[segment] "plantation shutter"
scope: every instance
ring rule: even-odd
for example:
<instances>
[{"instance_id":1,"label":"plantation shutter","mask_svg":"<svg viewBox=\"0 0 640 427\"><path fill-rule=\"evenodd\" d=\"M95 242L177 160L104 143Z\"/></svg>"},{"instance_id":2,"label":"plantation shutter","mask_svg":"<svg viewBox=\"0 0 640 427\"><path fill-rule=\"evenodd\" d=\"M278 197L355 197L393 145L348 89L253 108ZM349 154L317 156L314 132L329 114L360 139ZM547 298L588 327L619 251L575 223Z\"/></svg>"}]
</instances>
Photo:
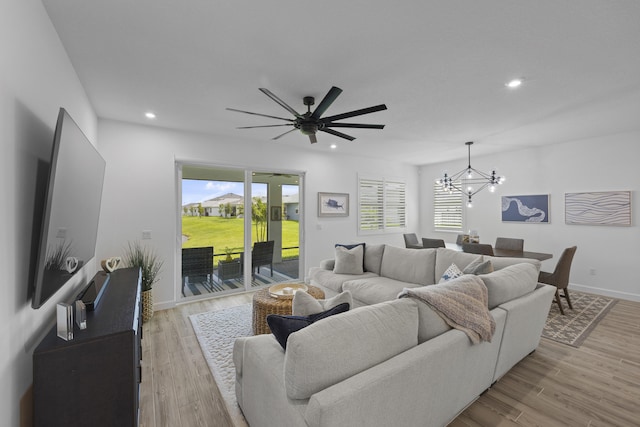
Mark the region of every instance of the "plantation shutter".
<instances>
[{"instance_id":1,"label":"plantation shutter","mask_svg":"<svg viewBox=\"0 0 640 427\"><path fill-rule=\"evenodd\" d=\"M385 228L389 229L406 228L406 215L405 192L405 184L401 182L385 181L385 192L384 196L385 200Z\"/></svg>"},{"instance_id":2,"label":"plantation shutter","mask_svg":"<svg viewBox=\"0 0 640 427\"><path fill-rule=\"evenodd\" d=\"M434 183L434 226L436 230L461 231L463 226L462 209L462 193L458 190L454 190L450 192L447 190L443 190L441 185Z\"/></svg>"},{"instance_id":3,"label":"plantation shutter","mask_svg":"<svg viewBox=\"0 0 640 427\"><path fill-rule=\"evenodd\" d=\"M359 231L364 232L378 232L388 230L393 230L404 229L406 226L406 183L392 180L365 178L359 178L359 196L358 200L359 214Z\"/></svg>"},{"instance_id":4,"label":"plantation shutter","mask_svg":"<svg viewBox=\"0 0 640 427\"><path fill-rule=\"evenodd\" d=\"M383 202L384 198L383 189L383 182L379 180L365 179L361 178L359 182L359 229L362 231L367 231L382 230L384 225L383 220Z\"/></svg>"}]
</instances>

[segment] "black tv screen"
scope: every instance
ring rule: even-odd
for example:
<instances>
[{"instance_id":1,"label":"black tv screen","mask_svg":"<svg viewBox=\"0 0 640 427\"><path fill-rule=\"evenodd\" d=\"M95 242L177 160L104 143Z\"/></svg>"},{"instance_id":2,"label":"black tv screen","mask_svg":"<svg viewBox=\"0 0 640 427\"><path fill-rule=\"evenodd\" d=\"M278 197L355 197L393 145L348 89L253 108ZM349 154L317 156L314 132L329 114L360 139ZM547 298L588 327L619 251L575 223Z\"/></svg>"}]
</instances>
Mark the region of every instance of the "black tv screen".
<instances>
[{"instance_id":1,"label":"black tv screen","mask_svg":"<svg viewBox=\"0 0 640 427\"><path fill-rule=\"evenodd\" d=\"M54 135L51 159L36 267L32 304L32 308L39 308L60 289L89 261L94 258L105 168L105 161L64 108L60 108Z\"/></svg>"}]
</instances>

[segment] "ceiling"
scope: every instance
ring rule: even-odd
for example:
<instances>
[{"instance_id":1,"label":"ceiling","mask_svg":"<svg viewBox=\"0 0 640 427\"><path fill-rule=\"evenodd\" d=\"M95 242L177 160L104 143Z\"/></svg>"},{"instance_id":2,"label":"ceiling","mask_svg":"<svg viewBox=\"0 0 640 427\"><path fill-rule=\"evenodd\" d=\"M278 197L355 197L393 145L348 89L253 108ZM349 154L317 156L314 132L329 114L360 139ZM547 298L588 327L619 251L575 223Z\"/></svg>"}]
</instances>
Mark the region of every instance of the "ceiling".
<instances>
[{"instance_id":1,"label":"ceiling","mask_svg":"<svg viewBox=\"0 0 640 427\"><path fill-rule=\"evenodd\" d=\"M640 130L640 1L634 0L527 1L523 0L400 0L329 0L312 2L304 0L238 1L210 0L114 0L104 1L42 0L99 117L210 134L215 140L260 141L266 146L293 146L326 153L331 143L337 143L336 152L376 157L420 165L466 157L465 141L474 140L473 155L477 155ZM290 114L258 90L265 87L301 113L306 111L301 99L309 94L319 101L333 85L344 90L324 116L385 103L389 109L344 121L386 124L385 130L339 129L357 138L353 143L319 131L317 144L311 145L307 137L295 131L276 141L270 139L282 133L284 128L235 129L239 126L282 124L276 120L227 111L227 107L283 117ZM515 91L504 86L513 78L524 78L524 84ZM155 120L145 119L146 110L156 112Z\"/></svg>"}]
</instances>

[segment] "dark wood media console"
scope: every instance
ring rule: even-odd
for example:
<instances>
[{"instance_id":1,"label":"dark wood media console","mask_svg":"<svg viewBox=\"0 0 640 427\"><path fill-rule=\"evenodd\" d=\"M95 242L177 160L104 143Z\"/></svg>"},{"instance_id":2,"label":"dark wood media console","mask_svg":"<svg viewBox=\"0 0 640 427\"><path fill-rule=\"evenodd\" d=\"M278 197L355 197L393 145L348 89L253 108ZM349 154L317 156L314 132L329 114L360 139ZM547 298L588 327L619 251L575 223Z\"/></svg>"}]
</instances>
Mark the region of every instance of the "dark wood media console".
<instances>
[{"instance_id":1,"label":"dark wood media console","mask_svg":"<svg viewBox=\"0 0 640 427\"><path fill-rule=\"evenodd\" d=\"M114 271L98 305L94 311L87 312L87 328L81 331L75 324L73 341L65 341L57 337L55 326L43 339L33 353L34 426L138 426L141 347L142 330L141 311L141 280L139 268L128 268Z\"/></svg>"}]
</instances>

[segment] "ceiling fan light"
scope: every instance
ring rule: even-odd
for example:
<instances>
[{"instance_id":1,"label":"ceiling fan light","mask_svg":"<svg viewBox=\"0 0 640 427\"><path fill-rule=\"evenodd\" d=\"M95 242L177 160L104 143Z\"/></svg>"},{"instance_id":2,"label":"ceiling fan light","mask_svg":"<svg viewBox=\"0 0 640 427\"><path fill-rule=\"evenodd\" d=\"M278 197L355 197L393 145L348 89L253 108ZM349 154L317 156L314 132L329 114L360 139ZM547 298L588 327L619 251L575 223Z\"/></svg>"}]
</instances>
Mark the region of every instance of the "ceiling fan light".
<instances>
[{"instance_id":1,"label":"ceiling fan light","mask_svg":"<svg viewBox=\"0 0 640 427\"><path fill-rule=\"evenodd\" d=\"M513 89L517 88L522 85L523 81L522 79L513 79L505 84L505 86L511 89Z\"/></svg>"}]
</instances>

